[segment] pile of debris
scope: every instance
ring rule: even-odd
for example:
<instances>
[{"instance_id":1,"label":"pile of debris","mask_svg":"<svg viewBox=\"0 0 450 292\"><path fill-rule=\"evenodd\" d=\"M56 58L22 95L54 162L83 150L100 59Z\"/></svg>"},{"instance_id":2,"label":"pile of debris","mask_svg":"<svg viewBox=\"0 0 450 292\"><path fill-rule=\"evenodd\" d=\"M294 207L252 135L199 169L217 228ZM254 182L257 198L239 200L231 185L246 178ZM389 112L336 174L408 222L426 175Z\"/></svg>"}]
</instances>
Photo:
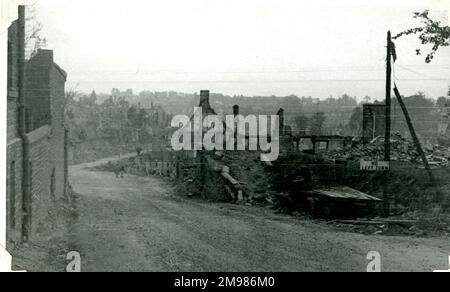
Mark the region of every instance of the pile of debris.
<instances>
[{"instance_id":1,"label":"pile of debris","mask_svg":"<svg viewBox=\"0 0 450 292\"><path fill-rule=\"evenodd\" d=\"M383 160L384 154L384 137L377 137L370 142L365 144L360 141L354 141L351 147L347 147L346 149L333 151L326 154L327 158L332 159L358 160L362 159L369 161ZM398 133L396 133L391 136L391 157L392 161L409 162L420 164L422 163L419 153L413 141L404 138ZM423 149L431 166L440 167L444 167L450 165L450 147L447 147L439 145L434 145L430 143L426 143L423 147Z\"/></svg>"},{"instance_id":2,"label":"pile of debris","mask_svg":"<svg viewBox=\"0 0 450 292\"><path fill-rule=\"evenodd\" d=\"M375 235L407 235L424 237L425 236L448 236L450 229L450 221L448 216L443 215L428 217L411 217L409 213L404 215L390 218L381 218L379 217L367 219L362 218L354 220L337 220L326 222L339 229L352 232ZM422 216L426 216L423 213Z\"/></svg>"},{"instance_id":3,"label":"pile of debris","mask_svg":"<svg viewBox=\"0 0 450 292\"><path fill-rule=\"evenodd\" d=\"M261 161L260 152L244 151L227 151L223 159L223 163L231 168L231 175L240 181L240 185L244 195L248 202L266 202L271 185L269 175L266 173L265 166Z\"/></svg>"}]
</instances>

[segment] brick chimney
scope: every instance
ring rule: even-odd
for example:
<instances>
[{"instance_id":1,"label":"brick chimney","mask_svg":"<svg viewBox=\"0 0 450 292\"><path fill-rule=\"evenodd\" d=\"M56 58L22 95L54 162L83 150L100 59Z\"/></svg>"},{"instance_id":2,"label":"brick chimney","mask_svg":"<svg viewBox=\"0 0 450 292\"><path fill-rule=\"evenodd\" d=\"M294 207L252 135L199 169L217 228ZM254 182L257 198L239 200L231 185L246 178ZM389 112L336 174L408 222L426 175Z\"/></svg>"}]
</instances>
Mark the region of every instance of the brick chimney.
<instances>
[{"instance_id":1,"label":"brick chimney","mask_svg":"<svg viewBox=\"0 0 450 292\"><path fill-rule=\"evenodd\" d=\"M280 135L284 135L284 109L281 108L278 112L277 114L279 117L279 125Z\"/></svg>"},{"instance_id":2,"label":"brick chimney","mask_svg":"<svg viewBox=\"0 0 450 292\"><path fill-rule=\"evenodd\" d=\"M235 117L239 115L239 106L238 105L234 105L233 108L233 114Z\"/></svg>"},{"instance_id":3,"label":"brick chimney","mask_svg":"<svg viewBox=\"0 0 450 292\"><path fill-rule=\"evenodd\" d=\"M200 107L205 108L209 108L210 106L209 98L210 96L210 91L208 90L202 90L200 93Z\"/></svg>"},{"instance_id":4,"label":"brick chimney","mask_svg":"<svg viewBox=\"0 0 450 292\"><path fill-rule=\"evenodd\" d=\"M209 90L202 90L200 93L200 102L199 106L202 110L202 112L204 116L211 115L216 115L216 114L213 108L211 107L210 102L210 94Z\"/></svg>"}]
</instances>

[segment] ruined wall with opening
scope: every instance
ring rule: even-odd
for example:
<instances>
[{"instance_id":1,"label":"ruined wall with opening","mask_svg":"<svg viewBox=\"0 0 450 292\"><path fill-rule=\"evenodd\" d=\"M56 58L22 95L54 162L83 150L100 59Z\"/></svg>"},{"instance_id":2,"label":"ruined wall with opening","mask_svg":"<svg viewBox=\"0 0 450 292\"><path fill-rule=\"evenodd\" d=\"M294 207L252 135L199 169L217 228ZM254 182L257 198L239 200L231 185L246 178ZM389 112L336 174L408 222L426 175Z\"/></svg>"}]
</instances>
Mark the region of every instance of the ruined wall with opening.
<instances>
[{"instance_id":1,"label":"ruined wall with opening","mask_svg":"<svg viewBox=\"0 0 450 292\"><path fill-rule=\"evenodd\" d=\"M363 107L363 140L365 143L369 142L375 138L384 135L385 127L385 122L386 110L384 105L378 104L365 104Z\"/></svg>"}]
</instances>

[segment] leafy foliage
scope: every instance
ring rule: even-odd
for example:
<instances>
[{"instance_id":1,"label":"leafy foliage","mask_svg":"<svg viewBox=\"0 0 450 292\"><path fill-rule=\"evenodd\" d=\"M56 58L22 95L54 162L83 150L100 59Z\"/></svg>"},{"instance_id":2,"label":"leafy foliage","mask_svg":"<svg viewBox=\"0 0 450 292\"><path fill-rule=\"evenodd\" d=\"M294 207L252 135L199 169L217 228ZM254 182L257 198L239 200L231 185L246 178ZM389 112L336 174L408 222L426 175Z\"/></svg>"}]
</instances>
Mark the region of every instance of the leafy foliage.
<instances>
[{"instance_id":1,"label":"leafy foliage","mask_svg":"<svg viewBox=\"0 0 450 292\"><path fill-rule=\"evenodd\" d=\"M435 55L439 48L446 47L450 45L450 26L442 26L441 22L433 20L429 17L429 10L422 12L415 12L413 17L422 21L423 26L410 29L400 33L392 38L397 39L403 36L419 34L419 39L423 45L432 44L432 50L426 57L425 62L429 63L433 60ZM420 55L420 50L417 50L417 54Z\"/></svg>"},{"instance_id":2,"label":"leafy foliage","mask_svg":"<svg viewBox=\"0 0 450 292\"><path fill-rule=\"evenodd\" d=\"M439 97L436 103L436 105L438 108L442 108L448 106L446 105L450 103L449 102L448 98L444 97Z\"/></svg>"},{"instance_id":3,"label":"leafy foliage","mask_svg":"<svg viewBox=\"0 0 450 292\"><path fill-rule=\"evenodd\" d=\"M26 59L30 59L37 53L38 49L44 48L47 46L47 42L46 38L42 36L42 31L43 27L41 22L37 19L36 14L35 8L30 6L26 10L26 17L25 22L26 20L25 37L25 53Z\"/></svg>"}]
</instances>

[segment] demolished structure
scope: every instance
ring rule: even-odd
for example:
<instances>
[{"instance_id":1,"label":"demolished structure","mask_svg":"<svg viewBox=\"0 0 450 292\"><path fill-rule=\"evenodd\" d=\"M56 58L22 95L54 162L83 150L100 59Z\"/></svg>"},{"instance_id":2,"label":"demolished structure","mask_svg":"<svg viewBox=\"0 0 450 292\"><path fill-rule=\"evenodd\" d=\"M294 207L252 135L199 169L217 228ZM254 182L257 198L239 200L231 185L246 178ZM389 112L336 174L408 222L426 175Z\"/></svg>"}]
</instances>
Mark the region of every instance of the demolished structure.
<instances>
[{"instance_id":1,"label":"demolished structure","mask_svg":"<svg viewBox=\"0 0 450 292\"><path fill-rule=\"evenodd\" d=\"M384 154L384 137L379 136L368 143L356 142L353 145L341 150L333 151L326 153L326 157L330 159L343 159L353 161L358 161L362 160L369 161L382 161ZM420 155L413 141L404 138L398 133L391 134L391 160L401 162L411 162L419 165L423 163L420 160ZM438 144L427 143L424 147L424 151L431 166L440 166L444 167L450 165L450 147L443 146Z\"/></svg>"}]
</instances>

